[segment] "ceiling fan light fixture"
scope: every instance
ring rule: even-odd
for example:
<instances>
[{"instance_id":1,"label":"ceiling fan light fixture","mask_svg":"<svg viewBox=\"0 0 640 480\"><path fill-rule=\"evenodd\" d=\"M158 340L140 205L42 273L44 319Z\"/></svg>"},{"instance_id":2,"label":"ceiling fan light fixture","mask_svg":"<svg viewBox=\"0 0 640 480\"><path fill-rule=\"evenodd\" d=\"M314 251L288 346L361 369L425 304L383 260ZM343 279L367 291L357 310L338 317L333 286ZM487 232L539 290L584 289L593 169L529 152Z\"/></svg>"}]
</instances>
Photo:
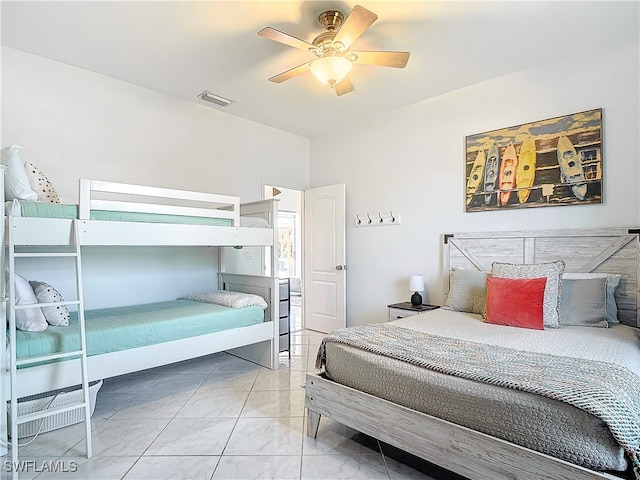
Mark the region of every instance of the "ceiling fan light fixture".
<instances>
[{"instance_id":1,"label":"ceiling fan light fixture","mask_svg":"<svg viewBox=\"0 0 640 480\"><path fill-rule=\"evenodd\" d=\"M344 57L338 56L327 56L314 61L309 67L313 75L319 80L324 83L332 86L337 83L341 82L348 74L352 68L352 63Z\"/></svg>"},{"instance_id":2,"label":"ceiling fan light fixture","mask_svg":"<svg viewBox=\"0 0 640 480\"><path fill-rule=\"evenodd\" d=\"M271 77L267 80L276 83L281 83L294 77L310 71L321 82L330 85L336 94L340 96L353 91L353 85L348 75L353 64L401 68L406 66L410 52L381 51L350 51L351 47L354 43L378 18L376 14L357 4L346 17L340 12L336 10L329 10L320 14L318 18L320 25L327 30L317 35L310 43L271 27L266 27L259 31L257 35L277 42L315 55L318 59L309 61Z\"/></svg>"}]
</instances>

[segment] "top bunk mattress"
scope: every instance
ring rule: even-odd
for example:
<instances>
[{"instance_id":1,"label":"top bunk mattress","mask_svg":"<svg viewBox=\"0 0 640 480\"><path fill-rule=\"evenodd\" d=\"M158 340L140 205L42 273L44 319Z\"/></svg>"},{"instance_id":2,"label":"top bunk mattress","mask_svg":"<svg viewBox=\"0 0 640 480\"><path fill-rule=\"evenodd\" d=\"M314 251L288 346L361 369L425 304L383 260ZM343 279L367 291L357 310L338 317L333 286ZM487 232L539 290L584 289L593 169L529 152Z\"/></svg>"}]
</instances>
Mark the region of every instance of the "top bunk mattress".
<instances>
[{"instance_id":1,"label":"top bunk mattress","mask_svg":"<svg viewBox=\"0 0 640 480\"><path fill-rule=\"evenodd\" d=\"M191 216L185 216L164 214L97 210L92 210L89 217L93 220L175 224L220 226L232 226L231 219ZM78 206L73 204L63 204L44 202L37 202L21 200L16 200L9 203L7 210L10 215L33 218L66 219L78 219ZM263 218L252 216L241 216L241 227L268 228L268 222Z\"/></svg>"},{"instance_id":2,"label":"top bunk mattress","mask_svg":"<svg viewBox=\"0 0 640 480\"><path fill-rule=\"evenodd\" d=\"M88 356L97 355L156 344L262 323L264 319L264 311L259 305L236 309L210 303L186 300L176 300L142 305L91 310L85 312L86 340ZM79 327L77 319L77 312L71 312L71 320L69 326L50 326L43 332L16 331L16 346L18 359L79 349Z\"/></svg>"}]
</instances>

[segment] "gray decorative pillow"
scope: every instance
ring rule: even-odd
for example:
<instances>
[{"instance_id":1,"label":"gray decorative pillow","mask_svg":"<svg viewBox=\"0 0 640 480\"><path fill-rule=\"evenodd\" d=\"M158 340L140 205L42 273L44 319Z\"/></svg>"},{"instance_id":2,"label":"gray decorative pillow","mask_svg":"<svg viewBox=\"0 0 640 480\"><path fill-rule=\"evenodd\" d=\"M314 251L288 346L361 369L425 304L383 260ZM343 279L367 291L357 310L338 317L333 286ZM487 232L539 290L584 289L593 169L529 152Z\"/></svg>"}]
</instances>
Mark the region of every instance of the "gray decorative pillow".
<instances>
[{"instance_id":1,"label":"gray decorative pillow","mask_svg":"<svg viewBox=\"0 0 640 480\"><path fill-rule=\"evenodd\" d=\"M576 279L567 278L565 274L562 279L560 309L560 322L562 326L586 326L608 328L606 305L607 289L607 277Z\"/></svg>"},{"instance_id":2,"label":"gray decorative pillow","mask_svg":"<svg viewBox=\"0 0 640 480\"><path fill-rule=\"evenodd\" d=\"M39 303L46 303L63 302L64 300L60 293L53 287L47 283L38 281L29 281ZM41 309L48 324L55 326L68 326L69 324L70 316L68 308L64 305L43 307Z\"/></svg>"},{"instance_id":3,"label":"gray decorative pillow","mask_svg":"<svg viewBox=\"0 0 640 480\"><path fill-rule=\"evenodd\" d=\"M565 263L561 260L553 262L534 264L515 264L495 262L492 265L492 276L507 278L536 278L547 277L544 295L543 316L543 323L545 328L560 328L560 313L561 278L565 268Z\"/></svg>"},{"instance_id":4,"label":"gray decorative pillow","mask_svg":"<svg viewBox=\"0 0 640 480\"><path fill-rule=\"evenodd\" d=\"M607 320L609 325L619 324L619 321L617 315L617 304L615 298L615 293L620 283L622 277L620 274L598 273L564 273L562 279L564 284L565 279L569 280L582 279L606 279L606 302L605 307Z\"/></svg>"},{"instance_id":5,"label":"gray decorative pillow","mask_svg":"<svg viewBox=\"0 0 640 480\"><path fill-rule=\"evenodd\" d=\"M475 270L455 269L451 272L450 283L450 288L444 309L455 311L479 314L483 314L486 308L486 285L488 272L484 272Z\"/></svg>"}]
</instances>

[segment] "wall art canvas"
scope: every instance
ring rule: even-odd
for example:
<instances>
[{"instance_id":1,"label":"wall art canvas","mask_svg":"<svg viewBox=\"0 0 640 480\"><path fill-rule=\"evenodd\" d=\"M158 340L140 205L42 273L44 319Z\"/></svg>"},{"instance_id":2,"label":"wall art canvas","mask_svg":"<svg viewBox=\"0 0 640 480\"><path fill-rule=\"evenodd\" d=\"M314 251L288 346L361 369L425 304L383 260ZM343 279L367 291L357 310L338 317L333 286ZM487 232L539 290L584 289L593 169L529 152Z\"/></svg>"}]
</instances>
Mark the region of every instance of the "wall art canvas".
<instances>
[{"instance_id":1,"label":"wall art canvas","mask_svg":"<svg viewBox=\"0 0 640 480\"><path fill-rule=\"evenodd\" d=\"M466 212L470 212L550 206L575 205L602 203L603 179L602 108L576 113L472 135L466 137L465 178L465 198Z\"/></svg>"}]
</instances>

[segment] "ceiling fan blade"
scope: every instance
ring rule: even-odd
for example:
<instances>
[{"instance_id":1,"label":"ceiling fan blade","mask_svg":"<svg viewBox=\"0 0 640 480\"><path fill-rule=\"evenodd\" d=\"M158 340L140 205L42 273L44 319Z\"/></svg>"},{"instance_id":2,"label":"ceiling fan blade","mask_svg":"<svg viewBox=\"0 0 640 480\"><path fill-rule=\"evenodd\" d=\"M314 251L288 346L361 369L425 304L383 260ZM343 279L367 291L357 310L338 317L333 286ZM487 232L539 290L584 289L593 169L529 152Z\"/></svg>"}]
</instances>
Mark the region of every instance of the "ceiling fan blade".
<instances>
[{"instance_id":1,"label":"ceiling fan blade","mask_svg":"<svg viewBox=\"0 0 640 480\"><path fill-rule=\"evenodd\" d=\"M307 63L303 64L288 70L270 78L268 80L275 83L281 83L293 77L309 71L309 67L312 62Z\"/></svg>"},{"instance_id":2,"label":"ceiling fan blade","mask_svg":"<svg viewBox=\"0 0 640 480\"><path fill-rule=\"evenodd\" d=\"M353 86L348 76L341 81L341 82L334 84L333 88L338 96L340 96L350 92L353 91Z\"/></svg>"},{"instance_id":3,"label":"ceiling fan blade","mask_svg":"<svg viewBox=\"0 0 640 480\"><path fill-rule=\"evenodd\" d=\"M271 40L296 48L307 51L316 47L312 44L288 34L275 29L271 27L267 27L258 32L258 35Z\"/></svg>"},{"instance_id":4,"label":"ceiling fan blade","mask_svg":"<svg viewBox=\"0 0 640 480\"><path fill-rule=\"evenodd\" d=\"M350 47L353 42L378 19L377 15L361 6L356 5L352 10L335 36L334 41L342 43L346 49Z\"/></svg>"},{"instance_id":5,"label":"ceiling fan blade","mask_svg":"<svg viewBox=\"0 0 640 480\"><path fill-rule=\"evenodd\" d=\"M355 54L357 58L352 62L358 64L381 66L400 68L404 68L408 61L410 54L409 52L394 52L372 51L353 51L349 53Z\"/></svg>"}]
</instances>

